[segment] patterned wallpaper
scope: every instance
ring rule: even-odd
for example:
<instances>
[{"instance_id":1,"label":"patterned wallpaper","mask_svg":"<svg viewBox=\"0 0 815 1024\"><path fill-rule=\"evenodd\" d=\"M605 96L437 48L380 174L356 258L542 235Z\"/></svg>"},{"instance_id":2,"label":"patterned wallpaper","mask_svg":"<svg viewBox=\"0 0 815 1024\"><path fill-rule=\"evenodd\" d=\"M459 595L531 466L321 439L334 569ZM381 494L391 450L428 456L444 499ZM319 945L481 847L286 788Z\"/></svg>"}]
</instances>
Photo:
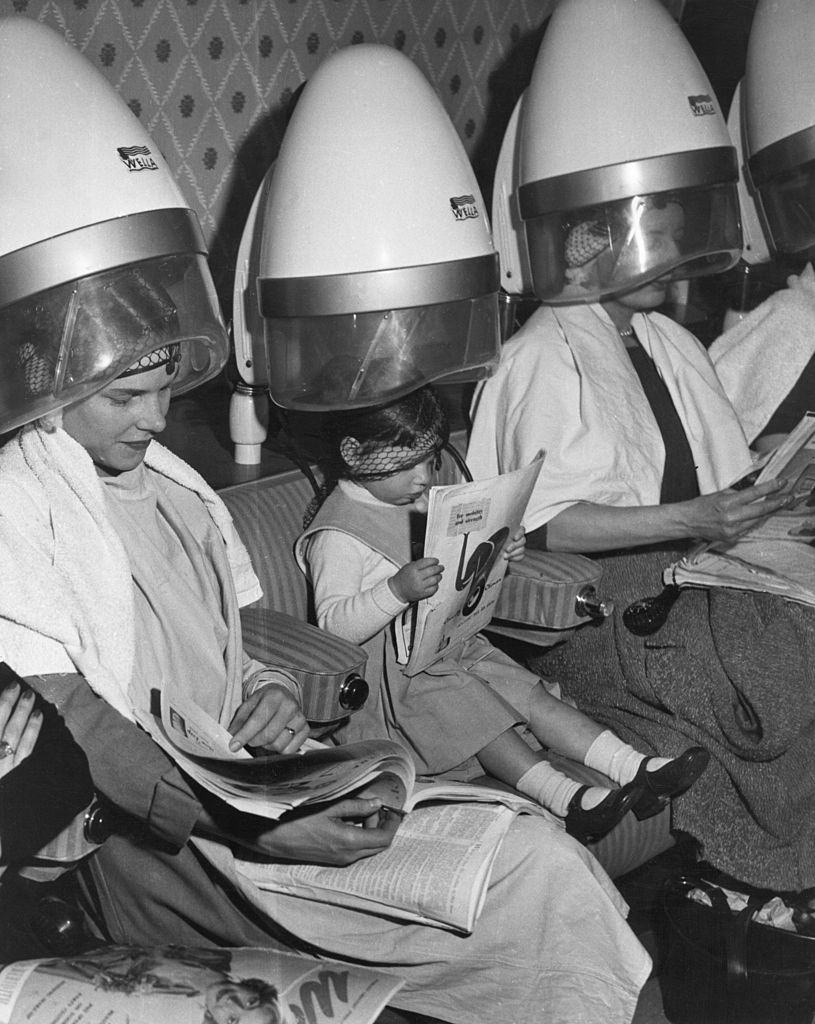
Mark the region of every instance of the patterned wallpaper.
<instances>
[{"instance_id":1,"label":"patterned wallpaper","mask_svg":"<svg viewBox=\"0 0 815 1024\"><path fill-rule=\"evenodd\" d=\"M199 216L210 247L210 261L225 311L229 312L235 258L242 228L257 186L278 151L290 96L331 51L359 42L379 42L399 48L413 60L437 90L467 150L487 199L501 138L516 98L528 82L544 23L557 0L55 0L0 0L0 13L30 16L57 29L99 68L141 120L173 169L180 188Z\"/></svg>"}]
</instances>

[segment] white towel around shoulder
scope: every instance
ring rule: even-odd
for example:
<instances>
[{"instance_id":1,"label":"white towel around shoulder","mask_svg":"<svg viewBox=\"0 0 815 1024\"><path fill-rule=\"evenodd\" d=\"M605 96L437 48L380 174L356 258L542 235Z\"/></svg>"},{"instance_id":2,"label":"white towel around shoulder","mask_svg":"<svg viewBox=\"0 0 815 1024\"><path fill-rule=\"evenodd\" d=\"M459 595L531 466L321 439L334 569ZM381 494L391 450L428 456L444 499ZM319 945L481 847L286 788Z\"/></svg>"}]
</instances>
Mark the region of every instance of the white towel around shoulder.
<instances>
[{"instance_id":1,"label":"white towel around shoulder","mask_svg":"<svg viewBox=\"0 0 815 1024\"><path fill-rule=\"evenodd\" d=\"M125 716L132 718L128 689L134 662L135 638L132 582L128 558L108 518L102 486L87 452L59 427L53 433L31 424L0 450L0 627L0 652L21 675L82 672L94 690ZM223 502L193 469L154 441L145 461L150 468L199 494L225 540L239 598L243 605L262 595L248 556Z\"/></svg>"},{"instance_id":2,"label":"white towel around shoulder","mask_svg":"<svg viewBox=\"0 0 815 1024\"><path fill-rule=\"evenodd\" d=\"M815 353L815 271L808 263L802 273L788 277L788 287L773 294L712 343L709 353L724 389L736 411L748 440L752 442L761 432Z\"/></svg>"}]
</instances>

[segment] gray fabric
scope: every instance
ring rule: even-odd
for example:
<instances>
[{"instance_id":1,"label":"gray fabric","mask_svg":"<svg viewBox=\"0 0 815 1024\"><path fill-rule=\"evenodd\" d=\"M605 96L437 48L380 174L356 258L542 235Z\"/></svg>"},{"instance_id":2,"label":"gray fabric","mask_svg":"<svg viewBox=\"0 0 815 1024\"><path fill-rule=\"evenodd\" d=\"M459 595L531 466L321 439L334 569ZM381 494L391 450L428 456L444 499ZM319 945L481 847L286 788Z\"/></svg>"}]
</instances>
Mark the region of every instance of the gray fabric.
<instances>
[{"instance_id":1,"label":"gray fabric","mask_svg":"<svg viewBox=\"0 0 815 1024\"><path fill-rule=\"evenodd\" d=\"M673 556L666 550L604 557L603 594L615 600L615 613L601 625L581 628L568 643L535 659L535 669L553 675L587 715L607 724L638 747L671 756L696 743L711 751L711 764L692 789L673 802L673 827L690 833L703 843L703 855L723 870L752 884L795 890L815 885L815 611L771 596L724 590L684 590L661 630L651 637L636 637L623 626L622 613L631 601L661 591L660 572Z\"/></svg>"}]
</instances>

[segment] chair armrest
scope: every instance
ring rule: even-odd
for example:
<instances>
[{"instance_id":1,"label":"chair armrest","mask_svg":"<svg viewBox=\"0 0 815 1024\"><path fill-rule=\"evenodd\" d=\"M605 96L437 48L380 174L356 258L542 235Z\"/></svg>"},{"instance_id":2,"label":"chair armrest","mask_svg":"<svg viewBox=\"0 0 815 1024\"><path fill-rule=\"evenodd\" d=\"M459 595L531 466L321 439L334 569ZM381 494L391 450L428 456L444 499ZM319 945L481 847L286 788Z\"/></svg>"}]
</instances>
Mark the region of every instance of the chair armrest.
<instances>
[{"instance_id":1,"label":"chair armrest","mask_svg":"<svg viewBox=\"0 0 815 1024\"><path fill-rule=\"evenodd\" d=\"M528 548L522 560L509 563L488 631L547 646L563 641L564 633L596 618L605 617L613 608L612 604L599 598L597 589L602 573L601 565L579 554L548 552Z\"/></svg>"},{"instance_id":2,"label":"chair armrest","mask_svg":"<svg viewBox=\"0 0 815 1024\"><path fill-rule=\"evenodd\" d=\"M305 718L312 723L327 723L341 720L359 709L367 699L369 688L363 677L368 656L361 648L298 619L277 611L250 606L241 610L244 648L250 656L272 667L287 669L297 680L301 689Z\"/></svg>"}]
</instances>

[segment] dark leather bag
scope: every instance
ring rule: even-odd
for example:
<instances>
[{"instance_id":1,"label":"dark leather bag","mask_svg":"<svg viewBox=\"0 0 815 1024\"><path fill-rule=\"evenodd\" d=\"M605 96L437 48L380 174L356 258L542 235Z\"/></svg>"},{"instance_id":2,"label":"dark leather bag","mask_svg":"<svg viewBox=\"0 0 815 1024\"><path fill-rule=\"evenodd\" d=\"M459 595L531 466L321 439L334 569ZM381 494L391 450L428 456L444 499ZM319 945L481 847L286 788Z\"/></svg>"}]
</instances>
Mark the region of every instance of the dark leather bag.
<instances>
[{"instance_id":1,"label":"dark leather bag","mask_svg":"<svg viewBox=\"0 0 815 1024\"><path fill-rule=\"evenodd\" d=\"M704 877L693 873L668 881L661 898L659 929L659 972L665 1015L675 1024L811 1024L815 1011L815 937L751 921L752 916L773 894L740 886L747 897L747 906L739 912L732 911L721 888ZM690 899L687 894L694 888L702 889L712 901L711 907Z\"/></svg>"}]
</instances>

